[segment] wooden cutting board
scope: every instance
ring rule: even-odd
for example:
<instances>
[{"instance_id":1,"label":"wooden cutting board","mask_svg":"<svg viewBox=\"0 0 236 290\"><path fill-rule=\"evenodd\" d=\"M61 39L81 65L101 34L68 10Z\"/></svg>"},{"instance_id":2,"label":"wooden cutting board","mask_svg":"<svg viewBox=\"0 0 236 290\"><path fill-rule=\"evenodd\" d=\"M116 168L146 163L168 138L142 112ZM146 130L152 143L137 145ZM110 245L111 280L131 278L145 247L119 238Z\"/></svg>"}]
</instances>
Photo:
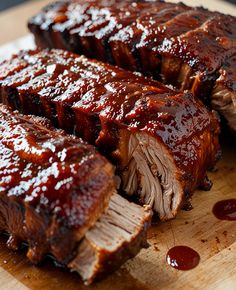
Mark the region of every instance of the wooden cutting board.
<instances>
[{"instance_id":1,"label":"wooden cutting board","mask_svg":"<svg viewBox=\"0 0 236 290\"><path fill-rule=\"evenodd\" d=\"M236 198L236 139L227 136L223 138L223 156L217 167L218 171L208 174L214 183L212 191L196 191L192 199L193 211L180 211L176 219L165 223L153 224L148 234L150 246L147 250L142 250L139 255L125 264L115 273L102 281L88 287L84 286L77 275L55 267L49 259L40 267L34 267L25 257L26 248L19 252L12 252L5 247L6 237L0 235L0 289L6 290L37 289L62 289L66 290L75 289L117 290L168 289L187 289L214 289L236 290L236 222L219 221L212 215L212 207L219 200L231 198ZM183 272L171 268L165 261L167 251L175 245L186 245L195 249L201 255L201 261L198 267L190 271ZM0 59L5 57L21 48L32 47L32 38L29 36L0 47ZM209 0L205 3L209 8L236 15L236 10L234 6L229 4L225 5L222 1ZM188 5L204 3L200 1L185 1ZM220 7L214 6L214 3L222 3Z\"/></svg>"}]
</instances>

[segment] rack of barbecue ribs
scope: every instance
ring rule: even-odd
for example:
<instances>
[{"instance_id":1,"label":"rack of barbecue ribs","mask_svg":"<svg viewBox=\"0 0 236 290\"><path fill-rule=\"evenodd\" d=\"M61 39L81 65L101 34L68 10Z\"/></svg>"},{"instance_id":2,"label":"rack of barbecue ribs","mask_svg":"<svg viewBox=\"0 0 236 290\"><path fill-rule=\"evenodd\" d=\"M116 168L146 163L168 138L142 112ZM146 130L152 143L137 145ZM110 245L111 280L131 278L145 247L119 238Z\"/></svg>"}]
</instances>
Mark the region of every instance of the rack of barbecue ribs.
<instances>
[{"instance_id":1,"label":"rack of barbecue ribs","mask_svg":"<svg viewBox=\"0 0 236 290\"><path fill-rule=\"evenodd\" d=\"M236 73L235 69L236 55L236 18L216 12L211 12L201 7L195 8L189 7L181 3L176 4L159 1L128 1L107 1L103 0L91 1L62 1L56 2L46 7L35 16L30 19L28 24L30 31L34 34L37 45L42 48L62 48L123 67L128 70L139 71L146 75L151 76L165 83L173 85L182 90L189 89L196 96L204 100L206 104L219 111L226 120L231 128L236 131Z\"/></svg>"},{"instance_id":2,"label":"rack of barbecue ribs","mask_svg":"<svg viewBox=\"0 0 236 290\"><path fill-rule=\"evenodd\" d=\"M163 85L158 82L120 68L58 49L46 50L23 51L4 62L0 66L0 99L2 103L25 114L32 114L49 118L53 124L69 133L75 134L91 144L96 145L100 151L112 161L117 167L117 173L121 178L121 187L129 196L136 195L141 203L149 205L157 212L162 220L172 219L187 197L199 186L208 189L211 184L206 177L207 170L213 168L220 155L218 139L219 129L218 119L214 112L209 112L204 105L189 92L179 92Z\"/></svg>"},{"instance_id":3,"label":"rack of barbecue ribs","mask_svg":"<svg viewBox=\"0 0 236 290\"><path fill-rule=\"evenodd\" d=\"M147 246L146 237L147 229L150 223L151 211L148 207L142 207L129 202L116 193L113 166L91 146L75 136L67 135L61 130L55 130L47 119L31 116L25 116L13 111L4 105L0 105L0 155L1 159L0 170L0 230L6 232L10 235L7 244L9 248L16 250L24 240L29 246L27 256L33 263L40 263L47 254L53 255L57 262L79 273L85 282L90 283L96 278L117 268L129 258L135 256L141 248Z\"/></svg>"}]
</instances>

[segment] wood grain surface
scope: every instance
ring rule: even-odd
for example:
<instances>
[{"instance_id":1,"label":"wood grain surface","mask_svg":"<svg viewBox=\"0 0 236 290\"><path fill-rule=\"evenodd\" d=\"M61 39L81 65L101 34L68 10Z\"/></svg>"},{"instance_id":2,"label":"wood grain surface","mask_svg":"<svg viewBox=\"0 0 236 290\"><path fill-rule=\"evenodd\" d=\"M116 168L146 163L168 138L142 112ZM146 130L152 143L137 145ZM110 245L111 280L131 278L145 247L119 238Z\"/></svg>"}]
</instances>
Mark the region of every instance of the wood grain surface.
<instances>
[{"instance_id":1,"label":"wood grain surface","mask_svg":"<svg viewBox=\"0 0 236 290\"><path fill-rule=\"evenodd\" d=\"M41 289L59 289L68 290L72 289L117 290L167 289L176 290L203 289L216 290L220 289L231 290L236 290L236 222L222 221L216 219L212 213L212 206L219 200L236 197L236 138L226 136L222 138L223 156L217 167L217 171L209 174L214 184L211 191L196 191L192 198L193 211L180 211L176 219L165 223L159 223L153 224L148 234L150 246L147 250L142 250L139 255L125 264L117 272L100 282L88 287L84 286L77 275L73 273L69 273L63 269L54 267L51 260L46 261L39 267L33 266L25 257L26 248L16 252L9 251L5 245L6 237L0 235L0 289L6 290ZM11 27L0 32L0 44L25 34L27 30L25 27L26 19L49 1L43 0L24 5L0 14L0 27ZM168 266L165 260L167 251L174 245L186 245L195 249L201 255L201 261L198 267L190 271L178 271ZM219 0L208 0L206 1L185 1L188 5L201 4L212 9L236 15L235 6L223 2ZM19 48L32 45L32 38L28 37L0 47L0 58Z\"/></svg>"},{"instance_id":2,"label":"wood grain surface","mask_svg":"<svg viewBox=\"0 0 236 290\"><path fill-rule=\"evenodd\" d=\"M0 36L0 45L14 40L17 38L24 36L28 32L27 25L27 21L29 17L34 15L35 14L44 6L53 1L47 0L34 0L15 7L2 12L0 12L0 25L1 29Z\"/></svg>"}]
</instances>

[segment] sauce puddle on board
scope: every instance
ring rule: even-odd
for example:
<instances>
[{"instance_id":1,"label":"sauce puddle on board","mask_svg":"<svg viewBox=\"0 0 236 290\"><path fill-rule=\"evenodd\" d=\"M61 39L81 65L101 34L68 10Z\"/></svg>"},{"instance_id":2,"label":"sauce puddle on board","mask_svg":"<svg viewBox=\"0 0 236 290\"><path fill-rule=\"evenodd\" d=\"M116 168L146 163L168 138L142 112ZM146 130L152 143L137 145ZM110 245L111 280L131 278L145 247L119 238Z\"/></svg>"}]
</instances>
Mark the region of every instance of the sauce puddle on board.
<instances>
[{"instance_id":1,"label":"sauce puddle on board","mask_svg":"<svg viewBox=\"0 0 236 290\"><path fill-rule=\"evenodd\" d=\"M167 263L171 266L176 269L185 271L186 270L190 270L194 268L199 264L200 260L200 256L196 251L189 247L185 246L175 246L168 251L166 258Z\"/></svg>"},{"instance_id":2,"label":"sauce puddle on board","mask_svg":"<svg viewBox=\"0 0 236 290\"><path fill-rule=\"evenodd\" d=\"M213 213L218 219L223 220L236 221L236 199L229 199L227 200L223 200L216 203L213 208Z\"/></svg>"}]
</instances>

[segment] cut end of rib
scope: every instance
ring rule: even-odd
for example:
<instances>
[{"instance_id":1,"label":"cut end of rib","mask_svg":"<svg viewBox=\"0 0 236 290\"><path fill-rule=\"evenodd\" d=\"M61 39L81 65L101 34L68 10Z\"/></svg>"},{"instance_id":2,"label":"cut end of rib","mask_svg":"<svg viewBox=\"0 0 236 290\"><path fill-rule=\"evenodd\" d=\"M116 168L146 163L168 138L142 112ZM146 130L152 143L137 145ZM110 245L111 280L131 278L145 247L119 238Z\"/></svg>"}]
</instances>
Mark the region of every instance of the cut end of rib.
<instances>
[{"instance_id":1,"label":"cut end of rib","mask_svg":"<svg viewBox=\"0 0 236 290\"><path fill-rule=\"evenodd\" d=\"M88 231L79 246L77 256L70 262L69 267L71 270L79 273L83 280L87 285L93 282L95 278L97 279L102 276L115 270L128 259L134 257L139 252L141 248L147 247L146 237L148 228L150 224L152 213L151 209L147 206L141 207L128 201L117 194L114 194L111 199L107 210L96 223L93 228Z\"/></svg>"},{"instance_id":2,"label":"cut end of rib","mask_svg":"<svg viewBox=\"0 0 236 290\"><path fill-rule=\"evenodd\" d=\"M142 203L149 205L158 213L161 220L166 220L174 218L181 203L184 194L183 189L178 178L177 168L172 157L168 152L164 145L156 139L151 136L144 133L138 133L136 134L130 134L127 151L128 153L126 166L122 169L123 189L130 195L138 194L139 197Z\"/></svg>"},{"instance_id":3,"label":"cut end of rib","mask_svg":"<svg viewBox=\"0 0 236 290\"><path fill-rule=\"evenodd\" d=\"M212 102L212 107L220 113L227 121L231 129L235 132L236 132L236 92L227 88L221 84L220 83L216 83L212 93L211 104Z\"/></svg>"}]
</instances>

